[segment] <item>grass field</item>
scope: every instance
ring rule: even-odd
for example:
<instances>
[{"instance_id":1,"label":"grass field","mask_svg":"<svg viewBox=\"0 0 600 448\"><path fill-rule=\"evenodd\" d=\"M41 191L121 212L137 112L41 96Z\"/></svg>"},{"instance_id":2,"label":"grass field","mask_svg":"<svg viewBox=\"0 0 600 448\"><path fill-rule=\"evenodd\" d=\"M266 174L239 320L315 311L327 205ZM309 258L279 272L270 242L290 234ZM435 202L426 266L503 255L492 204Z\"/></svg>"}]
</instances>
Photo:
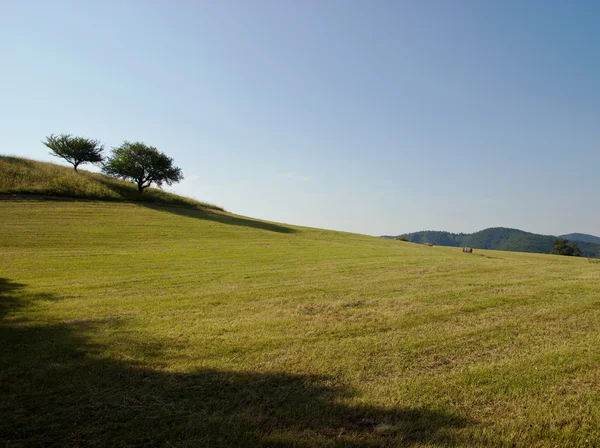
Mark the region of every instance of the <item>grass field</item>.
<instances>
[{"instance_id":1,"label":"grass field","mask_svg":"<svg viewBox=\"0 0 600 448\"><path fill-rule=\"evenodd\" d=\"M567 447L600 445L600 265L579 258L486 251L464 254L457 248L430 247L351 234L272 224L215 212L152 204L4 198L0 208L0 446L310 447L315 446L510 446Z\"/></svg>"}]
</instances>

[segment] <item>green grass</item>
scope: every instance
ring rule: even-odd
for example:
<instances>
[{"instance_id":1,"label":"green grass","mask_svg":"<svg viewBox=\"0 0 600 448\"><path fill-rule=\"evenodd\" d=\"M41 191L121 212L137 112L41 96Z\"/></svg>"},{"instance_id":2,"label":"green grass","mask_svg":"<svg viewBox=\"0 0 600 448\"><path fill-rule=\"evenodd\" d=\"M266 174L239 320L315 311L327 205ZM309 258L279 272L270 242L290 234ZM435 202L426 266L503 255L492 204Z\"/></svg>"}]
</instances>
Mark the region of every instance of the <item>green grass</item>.
<instances>
[{"instance_id":1,"label":"green grass","mask_svg":"<svg viewBox=\"0 0 600 448\"><path fill-rule=\"evenodd\" d=\"M152 204L14 199L0 202L0 446L228 446L298 447L337 446L598 446L600 442L600 332L600 265L580 258L476 250L464 255L459 248L431 247L352 234L267 223L224 213Z\"/></svg>"},{"instance_id":2,"label":"green grass","mask_svg":"<svg viewBox=\"0 0 600 448\"><path fill-rule=\"evenodd\" d=\"M223 210L222 208L211 204L172 194L156 188L148 188L140 195L135 184L80 169L76 173L72 168L64 166L21 158L4 156L0 155L0 194L5 196L9 194L62 197L94 200L115 201L131 201L169 204L215 210Z\"/></svg>"}]
</instances>

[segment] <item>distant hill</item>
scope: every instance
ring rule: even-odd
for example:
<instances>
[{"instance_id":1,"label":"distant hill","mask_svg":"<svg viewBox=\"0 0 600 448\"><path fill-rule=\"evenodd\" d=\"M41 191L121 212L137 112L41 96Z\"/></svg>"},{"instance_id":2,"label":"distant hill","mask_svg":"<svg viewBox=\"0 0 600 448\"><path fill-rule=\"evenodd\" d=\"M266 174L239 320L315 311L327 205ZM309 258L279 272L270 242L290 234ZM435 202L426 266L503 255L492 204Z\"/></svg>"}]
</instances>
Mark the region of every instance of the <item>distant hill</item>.
<instances>
[{"instance_id":1,"label":"distant hill","mask_svg":"<svg viewBox=\"0 0 600 448\"><path fill-rule=\"evenodd\" d=\"M411 242L423 244L429 243L435 245L460 247L465 246L482 249L539 253L551 253L555 236L535 234L516 229L497 227L499 228L490 228L470 234L439 231L424 231L399 235ZM579 240L575 240L582 251L582 256L600 258L600 244ZM387 235L386 238L395 238Z\"/></svg>"},{"instance_id":2,"label":"distant hill","mask_svg":"<svg viewBox=\"0 0 600 448\"><path fill-rule=\"evenodd\" d=\"M583 242L593 243L596 244L600 244L600 237L595 236L587 234L579 233L570 233L572 234L561 235L558 237L568 239L572 241Z\"/></svg>"}]
</instances>

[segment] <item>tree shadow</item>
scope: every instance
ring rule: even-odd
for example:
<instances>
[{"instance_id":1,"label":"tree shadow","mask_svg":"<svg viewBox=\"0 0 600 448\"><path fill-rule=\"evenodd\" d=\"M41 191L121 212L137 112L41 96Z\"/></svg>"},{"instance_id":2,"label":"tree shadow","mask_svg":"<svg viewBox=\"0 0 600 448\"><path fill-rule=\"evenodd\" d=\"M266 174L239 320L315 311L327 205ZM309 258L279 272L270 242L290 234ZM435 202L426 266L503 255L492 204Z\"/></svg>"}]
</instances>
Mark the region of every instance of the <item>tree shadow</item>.
<instances>
[{"instance_id":1,"label":"tree shadow","mask_svg":"<svg viewBox=\"0 0 600 448\"><path fill-rule=\"evenodd\" d=\"M25 286L24 284L15 282L5 278L0 278L0 319L4 319L9 313L15 312L25 308L29 305L41 300L56 300L59 298L51 294L27 292L24 290Z\"/></svg>"},{"instance_id":2,"label":"tree shadow","mask_svg":"<svg viewBox=\"0 0 600 448\"><path fill-rule=\"evenodd\" d=\"M124 446L289 447L345 446L356 447L415 446L426 444L455 445L460 442L457 433L470 422L453 411L412 408L384 408L350 404L355 394L350 388L337 384L332 377L268 372L221 371L205 369L189 373L178 373L154 370L134 362L118 360L106 355L107 347L92 342L94 334L109 331L111 323L95 321L41 324L1 320L0 325L0 444L9 446ZM18 300L25 288L21 285L1 292L2 300L8 295Z\"/></svg>"},{"instance_id":3,"label":"tree shadow","mask_svg":"<svg viewBox=\"0 0 600 448\"><path fill-rule=\"evenodd\" d=\"M160 199L152 196L152 190L140 194L136 193L135 204L158 211L171 213L190 218L207 220L229 225L240 226L281 233L297 233L295 229L285 226L231 215L225 212L215 212L208 209L204 209L192 207L183 200L178 204L169 204L161 203ZM96 180L122 197L131 197L132 193L131 187L110 181L99 176Z\"/></svg>"},{"instance_id":4,"label":"tree shadow","mask_svg":"<svg viewBox=\"0 0 600 448\"><path fill-rule=\"evenodd\" d=\"M22 301L16 295L12 294L20 289L24 288L24 284L14 282L8 279L0 278L0 319L1 319L10 312L22 306Z\"/></svg>"},{"instance_id":5,"label":"tree shadow","mask_svg":"<svg viewBox=\"0 0 600 448\"><path fill-rule=\"evenodd\" d=\"M166 205L153 203L140 203L139 205L152 209L156 211L172 213L181 216L192 218L212 221L227 225L240 226L286 234L297 233L296 229L276 224L235 216L225 213L220 213L186 207Z\"/></svg>"}]
</instances>

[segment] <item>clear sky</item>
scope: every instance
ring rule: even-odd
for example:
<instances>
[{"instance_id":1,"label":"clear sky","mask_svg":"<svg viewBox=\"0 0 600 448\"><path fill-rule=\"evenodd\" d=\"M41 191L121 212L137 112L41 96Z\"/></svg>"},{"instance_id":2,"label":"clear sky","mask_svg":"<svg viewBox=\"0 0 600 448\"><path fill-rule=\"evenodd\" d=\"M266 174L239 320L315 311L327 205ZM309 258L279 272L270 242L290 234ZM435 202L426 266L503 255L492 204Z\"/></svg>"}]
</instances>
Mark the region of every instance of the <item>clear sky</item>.
<instances>
[{"instance_id":1,"label":"clear sky","mask_svg":"<svg viewBox=\"0 0 600 448\"><path fill-rule=\"evenodd\" d=\"M372 1L324 0L156 1L0 1L0 153L56 161L40 142L47 134L68 133L98 138L109 148L125 140L145 142L172 156L187 179L172 188L175 192L216 203L235 213L282 222L378 235L429 229L470 232L493 226L515 227L538 233L555 234L575 232L600 233L600 1Z\"/></svg>"}]
</instances>

